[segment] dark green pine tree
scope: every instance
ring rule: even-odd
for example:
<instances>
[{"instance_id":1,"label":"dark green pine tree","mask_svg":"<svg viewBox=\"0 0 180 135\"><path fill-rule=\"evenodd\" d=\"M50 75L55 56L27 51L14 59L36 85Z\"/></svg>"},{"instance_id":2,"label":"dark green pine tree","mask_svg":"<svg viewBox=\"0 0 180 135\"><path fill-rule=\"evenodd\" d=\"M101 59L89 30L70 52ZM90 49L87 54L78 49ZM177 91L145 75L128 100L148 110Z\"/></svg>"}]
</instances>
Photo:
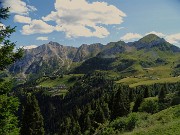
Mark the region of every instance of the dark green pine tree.
<instances>
[{"instance_id":1,"label":"dark green pine tree","mask_svg":"<svg viewBox=\"0 0 180 135\"><path fill-rule=\"evenodd\" d=\"M79 127L78 123L75 122L74 119L70 117L65 117L67 118L64 118L60 126L60 130L59 134L62 135L72 135L76 134L79 135L81 133L80 130L80 125Z\"/></svg>"},{"instance_id":2,"label":"dark green pine tree","mask_svg":"<svg viewBox=\"0 0 180 135\"><path fill-rule=\"evenodd\" d=\"M71 120L71 124L72 128L71 126L72 134L75 135L81 135L81 129L79 124L78 121L77 121L72 118Z\"/></svg>"},{"instance_id":3,"label":"dark green pine tree","mask_svg":"<svg viewBox=\"0 0 180 135\"><path fill-rule=\"evenodd\" d=\"M89 130L91 129L91 120L89 114L86 114L84 117L83 125L84 125L82 129L82 132L86 132L84 131Z\"/></svg>"},{"instance_id":4,"label":"dark green pine tree","mask_svg":"<svg viewBox=\"0 0 180 135\"><path fill-rule=\"evenodd\" d=\"M102 106L97 105L99 106L97 107L94 114L95 120L97 123L104 123L106 121L103 110L101 107Z\"/></svg>"},{"instance_id":5,"label":"dark green pine tree","mask_svg":"<svg viewBox=\"0 0 180 135\"><path fill-rule=\"evenodd\" d=\"M20 131L21 135L44 135L44 127L43 118L41 114L37 99L36 100L35 96L28 95L27 98L27 100L23 110L22 121L21 129Z\"/></svg>"},{"instance_id":6,"label":"dark green pine tree","mask_svg":"<svg viewBox=\"0 0 180 135\"><path fill-rule=\"evenodd\" d=\"M143 100L143 99L142 95L138 95L138 96L135 101L135 103L133 107L133 111L132 109L133 112L138 112L138 108L139 108Z\"/></svg>"},{"instance_id":7,"label":"dark green pine tree","mask_svg":"<svg viewBox=\"0 0 180 135\"><path fill-rule=\"evenodd\" d=\"M11 83L8 82L3 79L0 79L0 135L19 135L18 120L15 114L18 109L19 103L18 99L12 95L11 87ZM16 52L17 51L14 51L15 44L10 41L9 38L14 31L15 33L15 28L12 28L9 26L6 27L1 25L0 28L0 72L4 70L8 66L14 62L18 59L22 57L22 53L23 51L21 49ZM0 24L2 24L1 20L5 20L8 19L9 15L8 16L9 8L3 8L0 0Z\"/></svg>"},{"instance_id":8,"label":"dark green pine tree","mask_svg":"<svg viewBox=\"0 0 180 135\"><path fill-rule=\"evenodd\" d=\"M59 134L64 135L68 135L68 130L70 125L69 122L68 118L64 118L60 126L60 129Z\"/></svg>"},{"instance_id":9,"label":"dark green pine tree","mask_svg":"<svg viewBox=\"0 0 180 135\"><path fill-rule=\"evenodd\" d=\"M8 66L14 62L18 59L22 57L23 53L23 51L24 50L20 49L16 52L14 51L15 43L14 43L9 40L9 38L14 31L15 33L15 28L11 28L10 26L5 27L1 26L3 28L0 28L0 43L2 46L0 48L0 70L3 70L7 68L7 66ZM1 20L4 19L4 20L8 19L9 15L8 16L9 8L5 8L1 7L2 4L0 3L0 24L2 24Z\"/></svg>"},{"instance_id":10,"label":"dark green pine tree","mask_svg":"<svg viewBox=\"0 0 180 135\"><path fill-rule=\"evenodd\" d=\"M150 95L148 87L145 87L144 90L144 98L146 98L150 97Z\"/></svg>"},{"instance_id":11,"label":"dark green pine tree","mask_svg":"<svg viewBox=\"0 0 180 135\"><path fill-rule=\"evenodd\" d=\"M180 83L177 88L178 89L177 92L178 90L177 96L180 96Z\"/></svg>"},{"instance_id":12,"label":"dark green pine tree","mask_svg":"<svg viewBox=\"0 0 180 135\"><path fill-rule=\"evenodd\" d=\"M129 89L129 98L130 102L133 102L134 100L134 96L133 89Z\"/></svg>"},{"instance_id":13,"label":"dark green pine tree","mask_svg":"<svg viewBox=\"0 0 180 135\"><path fill-rule=\"evenodd\" d=\"M74 119L78 121L81 115L81 110L76 106L74 110L73 109L73 113Z\"/></svg>"},{"instance_id":14,"label":"dark green pine tree","mask_svg":"<svg viewBox=\"0 0 180 135\"><path fill-rule=\"evenodd\" d=\"M128 94L127 96L124 91L123 92L124 87L120 87L115 95L113 100L112 115L112 119L114 119L118 117L121 117L127 115L130 111L130 103L128 98Z\"/></svg>"},{"instance_id":15,"label":"dark green pine tree","mask_svg":"<svg viewBox=\"0 0 180 135\"><path fill-rule=\"evenodd\" d=\"M18 121L18 120L15 114L17 112L19 104L19 102L17 98L13 96L9 96L9 94L11 90L10 83L4 82L6 83L0 82L0 135L17 135L19 134Z\"/></svg>"},{"instance_id":16,"label":"dark green pine tree","mask_svg":"<svg viewBox=\"0 0 180 135\"><path fill-rule=\"evenodd\" d=\"M103 109L104 115L106 120L110 119L110 111L107 103L104 102L102 106L102 111Z\"/></svg>"},{"instance_id":17,"label":"dark green pine tree","mask_svg":"<svg viewBox=\"0 0 180 135\"><path fill-rule=\"evenodd\" d=\"M158 97L159 104L160 103L164 103L165 98L166 94L164 89L163 86L159 92Z\"/></svg>"},{"instance_id":18,"label":"dark green pine tree","mask_svg":"<svg viewBox=\"0 0 180 135\"><path fill-rule=\"evenodd\" d=\"M79 123L81 128L81 132L83 133L87 130L90 130L91 128L91 123L90 114L91 108L90 104L87 104L85 108L84 109L84 110L81 114L80 118L79 119Z\"/></svg>"}]
</instances>

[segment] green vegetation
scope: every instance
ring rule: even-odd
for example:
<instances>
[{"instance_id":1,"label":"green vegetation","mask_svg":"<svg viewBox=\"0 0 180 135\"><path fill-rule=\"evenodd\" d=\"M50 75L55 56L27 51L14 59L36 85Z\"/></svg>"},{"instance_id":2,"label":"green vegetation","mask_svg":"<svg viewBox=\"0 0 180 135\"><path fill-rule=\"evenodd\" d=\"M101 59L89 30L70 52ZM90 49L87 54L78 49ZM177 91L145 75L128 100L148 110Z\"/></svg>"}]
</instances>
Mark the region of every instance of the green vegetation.
<instances>
[{"instance_id":1,"label":"green vegetation","mask_svg":"<svg viewBox=\"0 0 180 135\"><path fill-rule=\"evenodd\" d=\"M71 75L63 75L63 77L47 77L39 78L41 79L37 80L38 86L47 87L56 87L60 85L64 85L69 86L67 87L73 86L73 85L78 77L79 77L83 76L81 74L77 74L73 75L69 74Z\"/></svg>"},{"instance_id":2,"label":"green vegetation","mask_svg":"<svg viewBox=\"0 0 180 135\"><path fill-rule=\"evenodd\" d=\"M180 119L179 121L180 115L180 111L179 113L180 107L180 105L177 105L164 110L159 112L152 115L151 115L147 113L139 113L141 112L136 113L132 113L130 114L126 117L120 117L109 123L106 123L99 128L96 132L96 134L101 135L108 135L112 134L121 135L121 134L126 135L178 135L180 130L179 125Z\"/></svg>"},{"instance_id":3,"label":"green vegetation","mask_svg":"<svg viewBox=\"0 0 180 135\"><path fill-rule=\"evenodd\" d=\"M163 83L161 84L166 83L173 83L178 82L180 81L180 77L173 77L158 79L159 80L155 79L156 80L148 79L147 77L143 78L131 78L130 77L122 79L119 81L116 82L119 83L127 84L131 87L136 87L140 85L151 85L157 83Z\"/></svg>"},{"instance_id":4,"label":"green vegetation","mask_svg":"<svg viewBox=\"0 0 180 135\"><path fill-rule=\"evenodd\" d=\"M18 135L19 133L18 123L18 119L16 115L15 114L17 111L19 106L19 102L17 98L13 96L10 96L7 94L11 92L11 83L7 82L0 82L0 134L5 135Z\"/></svg>"},{"instance_id":5,"label":"green vegetation","mask_svg":"<svg viewBox=\"0 0 180 135\"><path fill-rule=\"evenodd\" d=\"M44 119L44 129L46 134L80 135L80 134L87 135L95 134L99 135L122 134L131 134L142 131L148 129L149 133L155 124L157 120L157 127L162 127L158 129L166 127L162 124L164 119L167 124L172 125L166 121L166 117L161 116L162 120L154 117L158 114L174 105L179 104L178 99L180 98L179 89L180 84L178 82L172 83L161 83L149 85L141 85L137 87L133 87L131 88L126 85L118 85L109 73L110 72L96 71L95 72L83 75L76 76L70 75L63 75L65 82L74 82L74 84L66 90L57 91L52 89L58 85L51 85L54 87L32 87L34 85L30 84L24 84L24 86L18 87L16 89L21 100L21 102L25 102L24 96L30 93L36 97L39 103L40 110L42 115ZM47 81L42 79L36 80L35 86L36 85L40 85L37 82L41 83ZM59 78L54 78L55 82ZM65 94L60 93L65 91ZM170 126L175 131L177 130ZM47 91L48 93L44 92Z\"/></svg>"},{"instance_id":6,"label":"green vegetation","mask_svg":"<svg viewBox=\"0 0 180 135\"><path fill-rule=\"evenodd\" d=\"M121 78L116 82L119 83L126 84L130 86L131 87L135 87L141 85L150 85L156 83L163 83L170 82L172 83L180 81L180 77L178 77L180 74L178 66L180 63L179 58L180 60L180 54L178 53L174 53L168 50L164 51L163 51L159 48L155 47L148 50L146 49L136 50L128 52L119 53L114 57L110 58L102 57L99 56L92 58L89 59L73 70L73 73L84 73L84 74L98 70L109 72L109 76L110 75L112 74L115 78L121 76ZM170 45L165 43L164 46L168 46L169 47ZM155 38L157 38L156 35ZM146 41L149 42L151 41Z\"/></svg>"},{"instance_id":7,"label":"green vegetation","mask_svg":"<svg viewBox=\"0 0 180 135\"><path fill-rule=\"evenodd\" d=\"M158 99L155 99L155 100L151 98L149 99L150 98L146 98L141 104L139 108L137 109L141 112L145 112L153 114L154 113L158 112L158 108L159 110L158 105Z\"/></svg>"},{"instance_id":8,"label":"green vegetation","mask_svg":"<svg viewBox=\"0 0 180 135\"><path fill-rule=\"evenodd\" d=\"M159 37L154 35L155 34L151 34L147 36L146 36L141 39L140 38L140 42L147 43L149 43L155 40L159 39Z\"/></svg>"},{"instance_id":9,"label":"green vegetation","mask_svg":"<svg viewBox=\"0 0 180 135\"><path fill-rule=\"evenodd\" d=\"M17 111L19 106L19 102L17 98L12 94L12 85L9 81L8 83L9 79L8 74L5 73L7 72L3 72L7 67L18 59L22 57L22 51L20 48L16 53L14 50L15 44L10 41L9 38L11 34L15 31L15 29L10 27L11 26L7 26L6 28L0 30L0 45L3 45L1 46L0 47L0 70L1 74L0 81L0 134L5 135L18 135L19 133L18 121L18 117L15 115ZM9 8L2 8L2 5L0 8L0 24L2 19L6 19L5 20L9 17L8 12Z\"/></svg>"},{"instance_id":10,"label":"green vegetation","mask_svg":"<svg viewBox=\"0 0 180 135\"><path fill-rule=\"evenodd\" d=\"M69 67L64 66L62 68L57 58L52 59L48 62L42 62L40 65L38 60L29 66L25 73L27 76L27 80L24 79L24 74L19 74L12 78L10 73L4 69L22 56L22 50L20 49L16 52L13 51L15 44L7 40L14 30L7 26L5 29L0 31L0 44L4 44L0 49L0 134L5 135L18 135L20 130L20 135L42 135L46 134L51 135L111 135L115 134L144 135L178 135L180 128L178 125L180 124L180 72L180 55L178 51L174 50L176 47L154 35L149 35L134 43L131 47L122 41L109 43L107 46L98 45L99 50L96 50L96 44L93 50L96 52L91 52L86 49L87 53L82 51L84 56L77 56L77 60L85 58L87 54L87 60L74 63L69 59L67 63ZM7 15L8 9L0 8L0 19L7 19ZM69 63L72 62L73 67L70 67ZM157 40L159 44L153 45Z\"/></svg>"},{"instance_id":11,"label":"green vegetation","mask_svg":"<svg viewBox=\"0 0 180 135\"><path fill-rule=\"evenodd\" d=\"M44 127L43 118L40 112L40 108L39 107L38 102L35 97L35 96L28 95L27 98L26 102L23 109L22 122L21 129L20 131L21 135L44 135Z\"/></svg>"},{"instance_id":12,"label":"green vegetation","mask_svg":"<svg viewBox=\"0 0 180 135\"><path fill-rule=\"evenodd\" d=\"M180 105L176 105L178 106L171 107L167 109L152 115L148 115L144 120L141 113L138 115L141 117L137 122L136 128L131 132L122 134L125 135L160 135L178 135L180 131L179 125L180 123Z\"/></svg>"}]
</instances>

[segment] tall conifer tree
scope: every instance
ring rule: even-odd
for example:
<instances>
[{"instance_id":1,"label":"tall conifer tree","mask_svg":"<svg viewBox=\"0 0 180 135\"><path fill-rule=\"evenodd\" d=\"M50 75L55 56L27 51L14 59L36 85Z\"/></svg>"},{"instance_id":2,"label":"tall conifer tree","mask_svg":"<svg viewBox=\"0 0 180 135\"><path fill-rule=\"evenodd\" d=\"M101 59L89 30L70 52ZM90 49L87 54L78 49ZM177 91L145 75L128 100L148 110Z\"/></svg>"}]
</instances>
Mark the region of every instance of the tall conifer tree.
<instances>
[{"instance_id":1,"label":"tall conifer tree","mask_svg":"<svg viewBox=\"0 0 180 135\"><path fill-rule=\"evenodd\" d=\"M132 109L133 112L138 112L138 110L143 100L143 99L142 95L138 95L138 96L135 101L135 103L133 107L133 111Z\"/></svg>"},{"instance_id":2,"label":"tall conifer tree","mask_svg":"<svg viewBox=\"0 0 180 135\"><path fill-rule=\"evenodd\" d=\"M113 102L112 115L112 119L116 119L115 118L127 115L130 111L130 104L129 100L127 96L123 90L123 89L122 85L119 89L118 87L118 90L114 97Z\"/></svg>"},{"instance_id":3,"label":"tall conifer tree","mask_svg":"<svg viewBox=\"0 0 180 135\"><path fill-rule=\"evenodd\" d=\"M18 109L19 103L18 99L10 94L11 92L11 83L6 81L2 79L0 79L0 134L3 135L17 135L19 134L18 121L16 116L15 115L15 114ZM3 8L1 2L0 3L0 47L0 71L3 71L8 66L14 62L22 56L22 51L21 49L16 52L12 50L14 50L15 44L10 41L9 38L12 33L15 32L15 28L11 28L10 26L4 27L6 26L2 25L2 20L4 20L8 19L9 15L8 16L9 8Z\"/></svg>"},{"instance_id":4,"label":"tall conifer tree","mask_svg":"<svg viewBox=\"0 0 180 135\"><path fill-rule=\"evenodd\" d=\"M43 117L42 117L38 103L38 102L35 97L35 96L28 95L27 98L26 104L25 104L23 112L22 122L21 131L21 135L44 135L44 128Z\"/></svg>"}]
</instances>

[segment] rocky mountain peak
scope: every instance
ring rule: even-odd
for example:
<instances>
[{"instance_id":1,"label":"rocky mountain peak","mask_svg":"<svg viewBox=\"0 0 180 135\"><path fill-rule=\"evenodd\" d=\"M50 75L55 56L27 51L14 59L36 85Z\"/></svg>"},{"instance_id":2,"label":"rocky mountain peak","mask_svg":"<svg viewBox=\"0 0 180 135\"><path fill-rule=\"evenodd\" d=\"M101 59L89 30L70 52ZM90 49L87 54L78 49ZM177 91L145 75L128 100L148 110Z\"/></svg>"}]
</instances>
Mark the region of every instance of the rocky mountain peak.
<instances>
[{"instance_id":1,"label":"rocky mountain peak","mask_svg":"<svg viewBox=\"0 0 180 135\"><path fill-rule=\"evenodd\" d=\"M84 44L79 47L76 54L74 60L72 61L77 62L82 61L92 57L94 57L100 52L101 52L104 47L105 46L99 43L94 43L96 44L89 44L91 45Z\"/></svg>"},{"instance_id":2,"label":"rocky mountain peak","mask_svg":"<svg viewBox=\"0 0 180 135\"><path fill-rule=\"evenodd\" d=\"M179 53L180 52L180 48L177 47L165 41L164 39L157 36L153 34L149 34L143 38L138 41L129 43L125 43L124 41L112 42L111 42L106 45L105 45L98 43L88 45L86 44L81 45L79 48L68 46L64 46L59 44L59 43L51 41L49 43L41 45L36 48L30 49L25 51L24 57L11 66L10 71L13 73L23 73L27 74L32 73L37 73L41 71L45 71L44 67L45 68L48 69L52 69L48 72L62 68L60 67L65 67L68 69L70 68L72 63L75 62L80 62L84 61L93 57L108 58L114 58L120 53L128 52L132 52L135 50L139 50L144 49L147 51L154 51L158 49L158 50L163 51L175 52ZM155 48L157 49L152 49Z\"/></svg>"},{"instance_id":3,"label":"rocky mountain peak","mask_svg":"<svg viewBox=\"0 0 180 135\"><path fill-rule=\"evenodd\" d=\"M60 45L60 44L56 42L51 41L47 44L52 45Z\"/></svg>"},{"instance_id":4,"label":"rocky mountain peak","mask_svg":"<svg viewBox=\"0 0 180 135\"><path fill-rule=\"evenodd\" d=\"M139 42L146 43L148 43L161 40L164 41L165 41L165 40L161 38L154 34L149 34L139 40Z\"/></svg>"},{"instance_id":5,"label":"rocky mountain peak","mask_svg":"<svg viewBox=\"0 0 180 135\"><path fill-rule=\"evenodd\" d=\"M158 47L162 48L163 46L167 48L168 48L172 45L168 43L165 39L161 38L154 34L150 34L148 35L147 35L139 40L135 42L131 43L130 44L130 45L135 47L137 50L144 49L149 49L154 47Z\"/></svg>"}]
</instances>

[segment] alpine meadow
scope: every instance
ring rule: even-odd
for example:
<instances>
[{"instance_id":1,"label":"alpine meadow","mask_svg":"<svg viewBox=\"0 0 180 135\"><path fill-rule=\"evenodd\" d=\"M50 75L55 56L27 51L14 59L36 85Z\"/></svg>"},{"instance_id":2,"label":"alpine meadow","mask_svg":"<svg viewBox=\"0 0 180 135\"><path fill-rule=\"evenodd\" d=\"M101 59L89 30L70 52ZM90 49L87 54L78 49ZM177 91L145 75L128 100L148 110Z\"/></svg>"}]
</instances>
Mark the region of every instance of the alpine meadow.
<instances>
[{"instance_id":1,"label":"alpine meadow","mask_svg":"<svg viewBox=\"0 0 180 135\"><path fill-rule=\"evenodd\" d=\"M0 135L180 135L180 129L180 26L180 14L179 10L180 4L180 0L132 0L110 0L58 0L48 1L38 0L34 1L26 0L0 0Z\"/></svg>"}]
</instances>

